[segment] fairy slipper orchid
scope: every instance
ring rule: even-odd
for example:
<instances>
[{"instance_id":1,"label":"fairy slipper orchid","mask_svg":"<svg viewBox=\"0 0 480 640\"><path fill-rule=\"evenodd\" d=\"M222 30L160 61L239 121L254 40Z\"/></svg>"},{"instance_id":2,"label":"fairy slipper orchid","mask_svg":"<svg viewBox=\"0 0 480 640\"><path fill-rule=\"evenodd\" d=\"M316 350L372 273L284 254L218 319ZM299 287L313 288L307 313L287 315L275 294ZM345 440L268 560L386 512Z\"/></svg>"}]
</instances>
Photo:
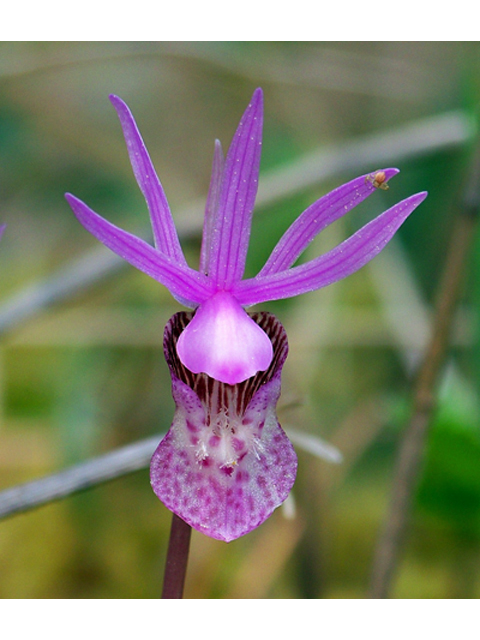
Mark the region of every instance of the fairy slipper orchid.
<instances>
[{"instance_id":1,"label":"fairy slipper orchid","mask_svg":"<svg viewBox=\"0 0 480 640\"><path fill-rule=\"evenodd\" d=\"M286 499L295 481L297 461L292 445L275 417L282 369L288 350L286 334L279 321L269 313L247 314L246 307L267 301L291 297L327 286L357 271L381 251L412 211L426 198L424 191L395 204L329 252L298 266L292 266L316 235L388 182L399 170L390 167L357 177L319 199L301 214L280 239L266 263L256 277L243 279L259 173L263 116L263 93L257 88L241 120L225 159L218 141L215 146L212 174L206 205L199 271L190 267L184 258L167 200L130 110L118 96L110 98L120 118L133 170L148 207L152 223L155 247L110 223L69 193L65 196L78 219L101 242L130 263L167 287L177 300L194 311L176 313L164 329L164 351L170 371L176 410L171 428L154 453L151 464L151 485L162 503L196 529L219 540L231 541L259 526Z\"/></svg>"}]
</instances>

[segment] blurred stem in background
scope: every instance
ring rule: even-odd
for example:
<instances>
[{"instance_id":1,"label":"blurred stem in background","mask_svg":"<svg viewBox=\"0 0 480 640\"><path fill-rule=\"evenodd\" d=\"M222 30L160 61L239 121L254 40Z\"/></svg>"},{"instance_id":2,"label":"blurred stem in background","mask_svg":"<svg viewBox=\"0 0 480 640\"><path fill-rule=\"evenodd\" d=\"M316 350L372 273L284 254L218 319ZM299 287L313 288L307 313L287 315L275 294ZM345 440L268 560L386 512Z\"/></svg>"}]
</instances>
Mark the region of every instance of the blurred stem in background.
<instances>
[{"instance_id":1,"label":"blurred stem in background","mask_svg":"<svg viewBox=\"0 0 480 640\"><path fill-rule=\"evenodd\" d=\"M398 455L396 470L394 474L392 495L383 530L378 541L374 559L370 591L370 598L386 598L390 596L403 545L407 532L412 503L421 471L427 434L436 406L436 389L447 355L456 309L464 278L464 274L477 228L480 209L480 146L477 142L466 189L454 222L454 227L443 276L439 288L431 338L418 373L413 394L413 409Z\"/></svg>"}]
</instances>

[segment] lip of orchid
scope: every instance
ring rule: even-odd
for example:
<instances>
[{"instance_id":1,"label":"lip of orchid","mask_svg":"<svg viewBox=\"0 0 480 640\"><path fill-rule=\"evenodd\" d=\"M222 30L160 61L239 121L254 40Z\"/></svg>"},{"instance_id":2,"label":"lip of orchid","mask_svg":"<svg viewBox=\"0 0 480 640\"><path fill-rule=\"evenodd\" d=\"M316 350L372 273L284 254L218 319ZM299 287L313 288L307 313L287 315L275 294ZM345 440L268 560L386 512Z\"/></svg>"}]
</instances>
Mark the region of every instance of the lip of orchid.
<instances>
[{"instance_id":1,"label":"lip of orchid","mask_svg":"<svg viewBox=\"0 0 480 640\"><path fill-rule=\"evenodd\" d=\"M297 469L297 459L293 446L278 422L276 414L276 406L280 393L281 372L288 352L287 336L280 322L271 314L263 312L252 315L252 319L268 336L273 346L274 356L268 369L236 385L224 384L202 373L194 374L184 366L178 355L177 341L192 321L192 313L179 312L172 317L165 328L164 339L165 356L172 378L172 393L176 408L171 428L153 455L150 473L152 488L160 500L171 510L196 529L211 537L227 542L246 534L266 520L287 497L294 483Z\"/></svg>"}]
</instances>

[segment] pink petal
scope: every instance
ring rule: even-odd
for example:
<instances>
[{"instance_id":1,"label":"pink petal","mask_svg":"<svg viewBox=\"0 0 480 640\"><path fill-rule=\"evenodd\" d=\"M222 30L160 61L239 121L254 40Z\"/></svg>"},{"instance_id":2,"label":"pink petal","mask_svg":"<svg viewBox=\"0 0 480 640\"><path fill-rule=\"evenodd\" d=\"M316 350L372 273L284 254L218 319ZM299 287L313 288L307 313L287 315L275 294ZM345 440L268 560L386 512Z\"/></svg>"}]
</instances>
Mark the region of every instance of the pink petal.
<instances>
[{"instance_id":1,"label":"pink petal","mask_svg":"<svg viewBox=\"0 0 480 640\"><path fill-rule=\"evenodd\" d=\"M245 307L266 301L291 297L327 286L350 275L362 267L377 255L391 239L401 225L428 194L423 191L400 202L377 217L335 248L323 255L298 266L267 276L243 280L234 287L232 292L241 305Z\"/></svg>"},{"instance_id":2,"label":"pink petal","mask_svg":"<svg viewBox=\"0 0 480 640\"><path fill-rule=\"evenodd\" d=\"M297 259L316 236L329 225L347 213L376 191L372 177L376 174L365 174L339 187L322 197L306 209L292 224L279 241L273 250L271 255L258 275L262 277L288 269ZM383 185L398 173L398 169L391 168L381 170L385 175Z\"/></svg>"},{"instance_id":3,"label":"pink petal","mask_svg":"<svg viewBox=\"0 0 480 640\"><path fill-rule=\"evenodd\" d=\"M229 290L232 284L243 277L250 233L252 214L257 191L261 149L263 117L263 94L261 89L256 89L236 131L226 157L218 205L212 228L213 229L209 257L208 274L214 281L218 290Z\"/></svg>"},{"instance_id":4,"label":"pink petal","mask_svg":"<svg viewBox=\"0 0 480 640\"><path fill-rule=\"evenodd\" d=\"M218 203L223 173L224 160L223 153L220 141L216 140L212 168L211 178L205 210L201 249L200 260L200 270L203 274L208 272L208 266L211 259L210 255L213 227L218 208Z\"/></svg>"},{"instance_id":5,"label":"pink petal","mask_svg":"<svg viewBox=\"0 0 480 640\"><path fill-rule=\"evenodd\" d=\"M209 297L212 292L211 282L205 276L187 266L183 266L156 249L141 239L123 230L104 219L76 197L70 194L65 194L66 198L77 218L86 229L106 246L134 266L166 286L172 294L186 306L195 307Z\"/></svg>"},{"instance_id":6,"label":"pink petal","mask_svg":"<svg viewBox=\"0 0 480 640\"><path fill-rule=\"evenodd\" d=\"M218 292L201 305L197 310L192 320L180 336L177 346L178 354L183 365L194 373L205 373L217 380L232 385L243 381L268 368L272 360L273 352L271 341L263 330L258 326L238 303L233 296L225 292Z\"/></svg>"},{"instance_id":7,"label":"pink petal","mask_svg":"<svg viewBox=\"0 0 480 640\"><path fill-rule=\"evenodd\" d=\"M119 117L123 131L130 159L136 180L141 189L147 203L150 215L156 247L166 255L174 259L183 266L187 264L181 247L167 200L135 121L127 105L117 96L111 94L110 99Z\"/></svg>"}]
</instances>

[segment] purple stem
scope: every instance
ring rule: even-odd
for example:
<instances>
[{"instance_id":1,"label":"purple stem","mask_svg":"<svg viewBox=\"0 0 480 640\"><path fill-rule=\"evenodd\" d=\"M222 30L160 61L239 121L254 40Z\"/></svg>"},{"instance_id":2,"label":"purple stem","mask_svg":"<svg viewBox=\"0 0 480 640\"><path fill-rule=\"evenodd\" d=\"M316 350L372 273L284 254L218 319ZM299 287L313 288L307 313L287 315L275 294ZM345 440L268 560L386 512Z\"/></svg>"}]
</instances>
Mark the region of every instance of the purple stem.
<instances>
[{"instance_id":1,"label":"purple stem","mask_svg":"<svg viewBox=\"0 0 480 640\"><path fill-rule=\"evenodd\" d=\"M188 560L191 532L191 527L183 520L175 514L173 514L165 568L162 599L182 599Z\"/></svg>"}]
</instances>

